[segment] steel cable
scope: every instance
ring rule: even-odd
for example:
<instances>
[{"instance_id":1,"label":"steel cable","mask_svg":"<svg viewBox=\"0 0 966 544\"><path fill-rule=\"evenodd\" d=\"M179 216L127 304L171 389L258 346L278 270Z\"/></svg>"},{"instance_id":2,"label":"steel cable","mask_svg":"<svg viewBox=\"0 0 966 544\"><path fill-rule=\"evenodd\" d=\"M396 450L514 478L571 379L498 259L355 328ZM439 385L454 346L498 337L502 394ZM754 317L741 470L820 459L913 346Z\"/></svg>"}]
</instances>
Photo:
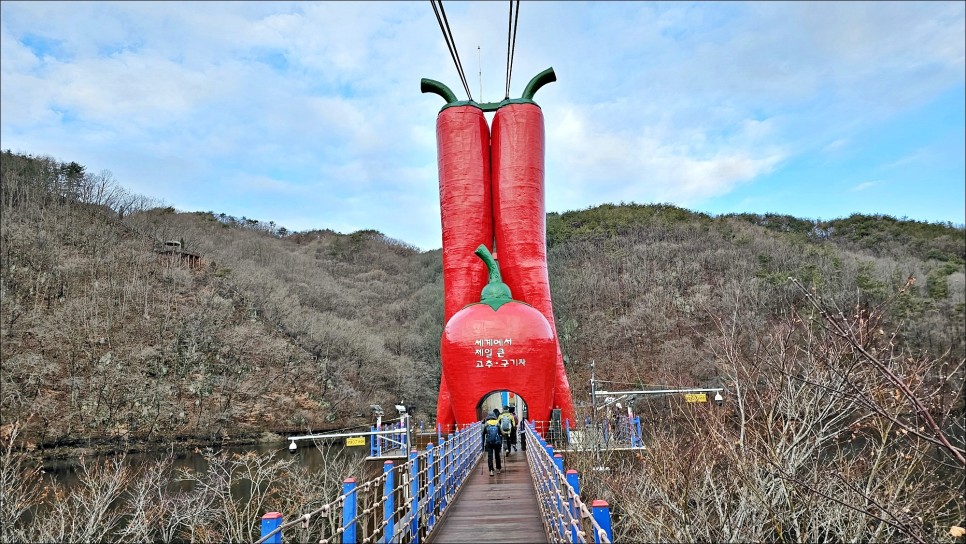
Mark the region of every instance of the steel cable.
<instances>
[{"instance_id":1,"label":"steel cable","mask_svg":"<svg viewBox=\"0 0 966 544\"><path fill-rule=\"evenodd\" d=\"M519 14L520 0L516 1L516 12L514 15L513 6L513 0L510 0L510 10L508 24L507 66L505 99L509 99L510 95L510 89L512 74L512 67L515 54L515 43L517 30L517 26Z\"/></svg>"},{"instance_id":2,"label":"steel cable","mask_svg":"<svg viewBox=\"0 0 966 544\"><path fill-rule=\"evenodd\" d=\"M442 31L452 58L456 67L462 84L468 96L469 100L473 100L458 53L452 33L442 4L442 0L431 0L434 12L441 30Z\"/></svg>"}]
</instances>

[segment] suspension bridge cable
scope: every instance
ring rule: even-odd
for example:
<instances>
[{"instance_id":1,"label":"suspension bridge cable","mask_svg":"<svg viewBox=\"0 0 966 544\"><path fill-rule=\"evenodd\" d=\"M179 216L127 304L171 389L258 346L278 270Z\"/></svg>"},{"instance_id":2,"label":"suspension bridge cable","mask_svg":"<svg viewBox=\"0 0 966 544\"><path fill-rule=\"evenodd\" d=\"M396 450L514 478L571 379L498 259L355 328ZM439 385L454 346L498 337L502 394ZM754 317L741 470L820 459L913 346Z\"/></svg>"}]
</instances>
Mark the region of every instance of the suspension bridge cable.
<instances>
[{"instance_id":1,"label":"suspension bridge cable","mask_svg":"<svg viewBox=\"0 0 966 544\"><path fill-rule=\"evenodd\" d=\"M439 4L439 8L445 24L447 33L449 34L453 52L455 56L455 60L462 82L467 93L468 98L472 101L473 99L463 66L462 66L457 47L444 10L442 0L437 0Z\"/></svg>"},{"instance_id":2,"label":"suspension bridge cable","mask_svg":"<svg viewBox=\"0 0 966 544\"><path fill-rule=\"evenodd\" d=\"M469 100L473 100L471 92L465 76L465 73L461 64L456 46L448 22L441 0L430 0L439 25L455 65L462 84L468 96Z\"/></svg>"},{"instance_id":3,"label":"suspension bridge cable","mask_svg":"<svg viewBox=\"0 0 966 544\"><path fill-rule=\"evenodd\" d=\"M506 73L505 98L509 98L510 78L510 64L512 26L513 13L512 8L513 0L509 0L508 28L507 41Z\"/></svg>"},{"instance_id":4,"label":"suspension bridge cable","mask_svg":"<svg viewBox=\"0 0 966 544\"><path fill-rule=\"evenodd\" d=\"M436 4L435 0L429 0L432 6L440 29L443 34L447 47L462 82L463 77L456 59L454 52L454 48L451 42L451 37L447 30L447 28L444 24Z\"/></svg>"},{"instance_id":5,"label":"suspension bridge cable","mask_svg":"<svg viewBox=\"0 0 966 544\"><path fill-rule=\"evenodd\" d=\"M509 99L510 91L510 87L512 75L512 66L515 53L515 44L519 14L520 0L516 1L516 13L513 12L513 0L510 0L510 11L508 25L508 43L507 66L506 89L505 98Z\"/></svg>"}]
</instances>

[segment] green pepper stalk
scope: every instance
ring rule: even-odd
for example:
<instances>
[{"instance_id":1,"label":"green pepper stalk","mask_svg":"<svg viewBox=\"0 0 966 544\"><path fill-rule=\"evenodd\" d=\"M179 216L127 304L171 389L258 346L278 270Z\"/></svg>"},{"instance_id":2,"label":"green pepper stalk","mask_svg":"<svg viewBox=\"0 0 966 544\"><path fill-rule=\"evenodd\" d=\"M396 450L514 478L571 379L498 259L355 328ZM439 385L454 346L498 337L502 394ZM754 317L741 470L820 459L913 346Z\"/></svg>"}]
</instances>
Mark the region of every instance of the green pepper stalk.
<instances>
[{"instance_id":1,"label":"green pepper stalk","mask_svg":"<svg viewBox=\"0 0 966 544\"><path fill-rule=\"evenodd\" d=\"M474 253L483 261L487 267L488 273L488 283L483 289L481 293L481 303L488 305L495 311L499 309L502 305L512 300L512 296L510 288L502 280L502 276L498 264L486 247L485 245L481 244Z\"/></svg>"}]
</instances>

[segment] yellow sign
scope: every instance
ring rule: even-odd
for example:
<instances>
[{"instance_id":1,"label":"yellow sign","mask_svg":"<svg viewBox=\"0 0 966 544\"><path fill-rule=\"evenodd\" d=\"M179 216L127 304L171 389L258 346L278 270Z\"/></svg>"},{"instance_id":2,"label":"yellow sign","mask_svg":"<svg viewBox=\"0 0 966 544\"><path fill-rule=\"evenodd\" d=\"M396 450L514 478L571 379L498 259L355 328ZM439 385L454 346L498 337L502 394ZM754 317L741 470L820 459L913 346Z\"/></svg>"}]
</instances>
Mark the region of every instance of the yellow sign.
<instances>
[{"instance_id":1,"label":"yellow sign","mask_svg":"<svg viewBox=\"0 0 966 544\"><path fill-rule=\"evenodd\" d=\"M686 402L691 403L703 402L707 402L707 397L706 393L691 393L689 394L685 394L685 398Z\"/></svg>"},{"instance_id":2,"label":"yellow sign","mask_svg":"<svg viewBox=\"0 0 966 544\"><path fill-rule=\"evenodd\" d=\"M344 444L348 447L355 446L365 446L366 440L364 436L357 437L347 437Z\"/></svg>"}]
</instances>

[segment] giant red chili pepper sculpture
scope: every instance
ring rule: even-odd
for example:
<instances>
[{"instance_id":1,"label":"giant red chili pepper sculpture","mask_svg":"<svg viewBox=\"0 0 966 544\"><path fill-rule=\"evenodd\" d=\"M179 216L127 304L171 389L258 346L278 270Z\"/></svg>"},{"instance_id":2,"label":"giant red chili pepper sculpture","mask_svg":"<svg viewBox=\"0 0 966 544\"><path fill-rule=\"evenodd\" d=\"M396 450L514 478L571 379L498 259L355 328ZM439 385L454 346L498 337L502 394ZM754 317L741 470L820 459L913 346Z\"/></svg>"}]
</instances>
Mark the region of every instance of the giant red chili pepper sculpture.
<instances>
[{"instance_id":1,"label":"giant red chili pepper sculpture","mask_svg":"<svg viewBox=\"0 0 966 544\"><path fill-rule=\"evenodd\" d=\"M431 83L423 82L424 93L429 88L444 95L448 102L437 118L437 143L440 202L443 239L444 323L448 322L455 313L475 300L486 282L486 273L472 253L481 244L493 247L493 225L490 174L489 131L482 110L477 104L456 102L456 97L445 87L434 88ZM445 364L443 368L437 407L437 422L447 426L454 422L446 378L447 369Z\"/></svg>"},{"instance_id":2,"label":"giant red chili pepper sculpture","mask_svg":"<svg viewBox=\"0 0 966 544\"><path fill-rule=\"evenodd\" d=\"M522 375L543 375L543 365L549 365L553 381L539 394L531 389L515 389L500 376L473 374L480 382L464 380L464 361L456 352L444 350L441 354L443 367L436 421L445 426L478 420L476 410L486 393L501 390L513 391L523 397L532 419L549 419L551 407L560 407L564 418L573 419L573 405L555 330L547 271L544 194L544 130L541 110L533 101L533 95L543 85L555 80L554 70L548 69L532 79L520 99L508 99L498 103L480 104L470 101L457 101L455 95L442 83L423 79L422 91L438 93L447 101L437 121L443 250L446 331L451 331L456 311L471 300L485 280L482 270L475 271L469 249L478 245L493 247L498 251L504 278L520 300L531 305L542 314L552 333L552 357L539 357L539 368L532 363L516 372ZM491 148L483 111L496 111Z\"/></svg>"},{"instance_id":3,"label":"giant red chili pepper sculpture","mask_svg":"<svg viewBox=\"0 0 966 544\"><path fill-rule=\"evenodd\" d=\"M550 405L555 368L556 338L543 314L528 304L512 299L511 289L502 281L499 266L482 243L474 253L485 262L490 281L483 289L478 303L468 305L453 316L445 326L441 344L441 356L448 365L445 376L447 380L457 423L470 422L478 419L477 404L490 393L504 389L516 392L525 399L534 419L545 419L544 408Z\"/></svg>"},{"instance_id":4,"label":"giant red chili pepper sculpture","mask_svg":"<svg viewBox=\"0 0 966 544\"><path fill-rule=\"evenodd\" d=\"M519 299L531 304L545 316L556 336L546 258L546 220L544 182L544 123L541 108L531 99L539 87L556 79L551 68L534 77L526 88L521 99L507 102L498 109L493 120L491 147L495 245L499 254L504 279L518 294ZM556 367L553 404L562 411L563 417L573 420L573 408L570 390L558 342L556 346Z\"/></svg>"}]
</instances>

